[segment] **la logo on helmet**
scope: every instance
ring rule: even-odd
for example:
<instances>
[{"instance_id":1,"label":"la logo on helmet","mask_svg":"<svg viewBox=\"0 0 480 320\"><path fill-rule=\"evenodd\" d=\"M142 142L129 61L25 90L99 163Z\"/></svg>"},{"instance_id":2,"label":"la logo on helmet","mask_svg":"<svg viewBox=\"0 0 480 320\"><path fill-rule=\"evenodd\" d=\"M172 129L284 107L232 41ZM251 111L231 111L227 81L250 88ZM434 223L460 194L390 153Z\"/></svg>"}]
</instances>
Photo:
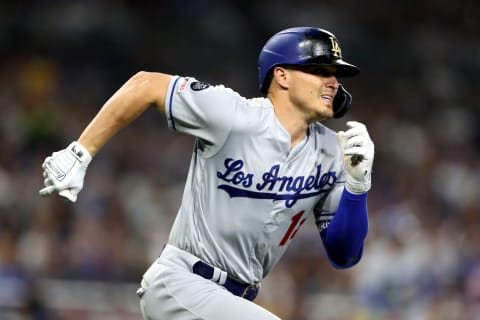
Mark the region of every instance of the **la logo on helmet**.
<instances>
[{"instance_id":1,"label":"la logo on helmet","mask_svg":"<svg viewBox=\"0 0 480 320\"><path fill-rule=\"evenodd\" d=\"M331 42L332 46L332 47L331 51L334 57L338 58L342 58L341 54L341 50L339 45L335 38L331 36L329 38Z\"/></svg>"}]
</instances>

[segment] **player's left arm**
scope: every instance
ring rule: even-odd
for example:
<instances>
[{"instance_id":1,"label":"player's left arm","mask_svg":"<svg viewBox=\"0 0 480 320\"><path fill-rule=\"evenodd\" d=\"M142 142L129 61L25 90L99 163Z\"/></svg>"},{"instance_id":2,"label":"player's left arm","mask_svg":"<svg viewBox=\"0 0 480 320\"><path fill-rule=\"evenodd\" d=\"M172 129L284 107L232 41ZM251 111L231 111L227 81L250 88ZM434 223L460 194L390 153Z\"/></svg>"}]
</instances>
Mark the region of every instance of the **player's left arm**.
<instances>
[{"instance_id":1,"label":"player's left arm","mask_svg":"<svg viewBox=\"0 0 480 320\"><path fill-rule=\"evenodd\" d=\"M362 257L364 241L367 235L368 227L367 193L358 195L350 193L348 190L344 189L342 193L337 211L327 227L322 229L320 233L326 252L331 264L336 268L342 269L351 267L358 263Z\"/></svg>"},{"instance_id":2,"label":"player's left arm","mask_svg":"<svg viewBox=\"0 0 480 320\"><path fill-rule=\"evenodd\" d=\"M346 124L351 128L345 132L339 132L338 135L343 155L344 164L346 171L346 183L341 195L336 213L326 228L323 228L320 233L329 258L332 265L337 268L347 268L356 264L361 258L363 251L363 244L368 232L368 219L367 194L371 187L371 176L374 154L374 146L372 141L364 124L357 122L351 121Z\"/></svg>"}]
</instances>

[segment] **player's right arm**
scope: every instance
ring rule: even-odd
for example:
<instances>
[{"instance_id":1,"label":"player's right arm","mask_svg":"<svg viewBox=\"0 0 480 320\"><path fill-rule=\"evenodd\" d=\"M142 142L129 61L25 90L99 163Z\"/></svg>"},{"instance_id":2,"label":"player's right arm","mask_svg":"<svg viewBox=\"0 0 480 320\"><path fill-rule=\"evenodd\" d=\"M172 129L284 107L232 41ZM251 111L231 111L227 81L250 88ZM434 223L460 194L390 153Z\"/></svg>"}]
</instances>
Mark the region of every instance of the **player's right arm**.
<instances>
[{"instance_id":1,"label":"player's right arm","mask_svg":"<svg viewBox=\"0 0 480 320\"><path fill-rule=\"evenodd\" d=\"M106 101L100 110L87 126L78 139L70 144L67 148L54 153L46 158L42 166L45 187L38 192L43 196L48 196L57 193L75 203L78 194L82 188L85 173L88 165L95 154L116 134L152 106L163 113L167 89L172 76L166 74L140 71L132 77Z\"/></svg>"},{"instance_id":2,"label":"player's right arm","mask_svg":"<svg viewBox=\"0 0 480 320\"><path fill-rule=\"evenodd\" d=\"M155 106L160 111L164 114L164 109L165 97L171 76L166 74L140 71L127 81L104 105L98 113L88 125L77 141L88 150L89 154L93 157L106 142L121 129L126 126L144 112L151 106Z\"/></svg>"}]
</instances>

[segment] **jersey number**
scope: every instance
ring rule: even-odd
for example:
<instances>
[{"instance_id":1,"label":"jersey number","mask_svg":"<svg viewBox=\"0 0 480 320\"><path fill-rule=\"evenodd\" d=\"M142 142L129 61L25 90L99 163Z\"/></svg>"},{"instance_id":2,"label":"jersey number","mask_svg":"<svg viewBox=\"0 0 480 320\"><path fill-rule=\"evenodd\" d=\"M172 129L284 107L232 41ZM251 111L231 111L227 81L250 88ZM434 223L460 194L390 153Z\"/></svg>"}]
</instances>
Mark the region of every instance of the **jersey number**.
<instances>
[{"instance_id":1,"label":"jersey number","mask_svg":"<svg viewBox=\"0 0 480 320\"><path fill-rule=\"evenodd\" d=\"M279 246L284 246L287 242L288 240L293 239L296 234L304 222L305 222L306 218L302 219L301 219L304 212L304 209L296 214L291 218L291 223L288 229L279 244Z\"/></svg>"}]
</instances>

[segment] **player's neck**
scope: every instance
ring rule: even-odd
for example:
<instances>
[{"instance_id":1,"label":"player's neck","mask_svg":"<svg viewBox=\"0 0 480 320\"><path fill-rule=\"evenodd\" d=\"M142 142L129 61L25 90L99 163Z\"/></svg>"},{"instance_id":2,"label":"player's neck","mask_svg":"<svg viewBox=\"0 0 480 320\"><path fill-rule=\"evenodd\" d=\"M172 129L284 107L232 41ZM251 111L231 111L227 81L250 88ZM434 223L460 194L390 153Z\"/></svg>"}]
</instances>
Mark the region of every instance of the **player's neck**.
<instances>
[{"instance_id":1,"label":"player's neck","mask_svg":"<svg viewBox=\"0 0 480 320\"><path fill-rule=\"evenodd\" d=\"M291 148L292 148L304 139L307 134L309 124L296 109L293 105L283 102L286 100L279 99L269 96L270 99L274 107L274 110L278 120L290 135L291 139Z\"/></svg>"}]
</instances>

